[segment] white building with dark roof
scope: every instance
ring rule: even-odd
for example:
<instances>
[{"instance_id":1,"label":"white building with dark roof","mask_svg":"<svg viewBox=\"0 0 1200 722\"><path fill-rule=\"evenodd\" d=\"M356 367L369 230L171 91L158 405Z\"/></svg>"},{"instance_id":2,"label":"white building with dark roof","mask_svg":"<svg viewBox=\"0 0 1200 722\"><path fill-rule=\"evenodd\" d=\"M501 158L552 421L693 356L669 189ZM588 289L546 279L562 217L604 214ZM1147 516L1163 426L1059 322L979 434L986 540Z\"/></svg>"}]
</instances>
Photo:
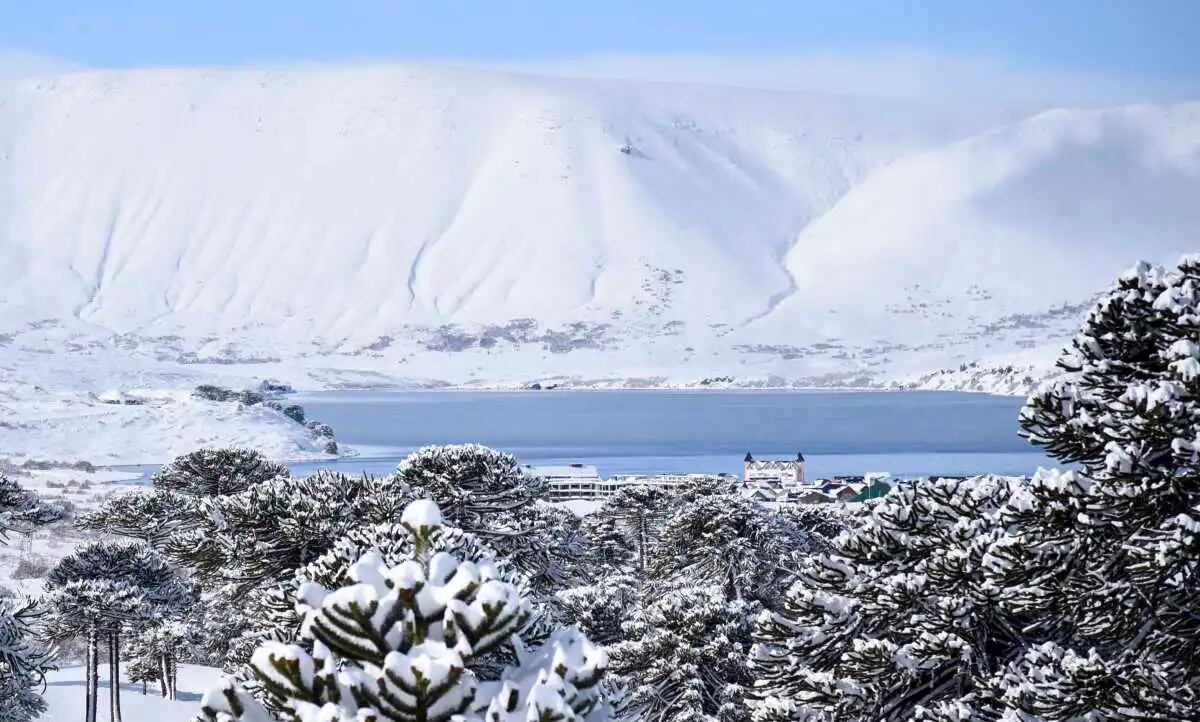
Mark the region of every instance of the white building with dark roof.
<instances>
[{"instance_id":1,"label":"white building with dark roof","mask_svg":"<svg viewBox=\"0 0 1200 722\"><path fill-rule=\"evenodd\" d=\"M757 482L762 483L774 483L784 486L797 486L806 484L805 460L802 453L797 453L794 459L755 459L751 453L747 452L744 461L744 481L748 484Z\"/></svg>"}]
</instances>

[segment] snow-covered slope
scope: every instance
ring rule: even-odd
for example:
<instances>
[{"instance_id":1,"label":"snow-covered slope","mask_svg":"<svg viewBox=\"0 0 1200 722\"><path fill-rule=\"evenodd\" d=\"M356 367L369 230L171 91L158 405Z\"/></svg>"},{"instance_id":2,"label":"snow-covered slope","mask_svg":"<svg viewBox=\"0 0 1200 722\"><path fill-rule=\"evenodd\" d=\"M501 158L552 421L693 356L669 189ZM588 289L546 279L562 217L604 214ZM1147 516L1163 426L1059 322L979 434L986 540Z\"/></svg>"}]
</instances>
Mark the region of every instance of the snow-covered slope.
<instances>
[{"instance_id":1,"label":"snow-covered slope","mask_svg":"<svg viewBox=\"0 0 1200 722\"><path fill-rule=\"evenodd\" d=\"M24 83L5 94L0 116L3 133L3 248L11 257L0 279L12 288L4 302L34 308L41 317L72 316L114 330L152 334L190 328L207 332L267 322L285 339L383 334L402 322L498 322L527 317L557 322L635 312L649 301L643 285L679 268L683 282L672 292L672 309L686 316L735 322L765 311L791 284L782 260L800 229L827 210L872 169L916 149L962 130L970 121L935 121L927 111L826 98L701 88L566 81L465 71L357 68L292 71L156 71L80 74Z\"/></svg>"},{"instance_id":2,"label":"snow-covered slope","mask_svg":"<svg viewBox=\"0 0 1200 722\"><path fill-rule=\"evenodd\" d=\"M308 386L388 383L651 385L659 384L884 385L932 370L1028 353L1041 362L1074 326L1090 299L1139 257L1165 263L1196 247L1200 207L1200 104L1022 112L885 100L697 86L545 78L430 66L86 72L0 84L0 365L10 388L43 383L44 352L65 353L58 366L86 366L87 390L212 377L274 375Z\"/></svg>"}]
</instances>

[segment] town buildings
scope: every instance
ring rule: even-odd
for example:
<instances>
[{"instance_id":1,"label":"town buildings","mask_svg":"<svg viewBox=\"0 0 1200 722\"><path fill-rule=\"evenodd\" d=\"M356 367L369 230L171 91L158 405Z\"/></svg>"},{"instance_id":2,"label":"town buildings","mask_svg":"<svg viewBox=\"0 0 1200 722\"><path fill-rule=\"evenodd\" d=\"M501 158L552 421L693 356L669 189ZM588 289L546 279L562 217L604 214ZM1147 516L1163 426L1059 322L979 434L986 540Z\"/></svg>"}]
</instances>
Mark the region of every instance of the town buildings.
<instances>
[{"instance_id":1,"label":"town buildings","mask_svg":"<svg viewBox=\"0 0 1200 722\"><path fill-rule=\"evenodd\" d=\"M748 452L744 459L744 475L741 479L729 474L669 474L617 475L607 479L601 478L596 466L583 464L524 466L526 473L547 480L549 499L557 501L580 499L603 499L628 486L651 486L674 492L701 479L726 478L748 497L763 503L813 503L846 502L881 495L891 488L886 480L889 475L880 473L851 477L836 477L832 479L808 479L804 455L798 452L794 458L778 459L757 459Z\"/></svg>"}]
</instances>

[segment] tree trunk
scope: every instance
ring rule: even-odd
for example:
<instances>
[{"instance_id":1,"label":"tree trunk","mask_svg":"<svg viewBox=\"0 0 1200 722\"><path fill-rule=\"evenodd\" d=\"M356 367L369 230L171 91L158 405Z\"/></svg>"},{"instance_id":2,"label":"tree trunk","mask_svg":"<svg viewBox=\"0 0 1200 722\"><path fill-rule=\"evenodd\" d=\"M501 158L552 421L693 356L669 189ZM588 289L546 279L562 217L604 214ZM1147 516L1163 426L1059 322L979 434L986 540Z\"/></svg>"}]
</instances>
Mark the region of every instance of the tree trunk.
<instances>
[{"instance_id":1,"label":"tree trunk","mask_svg":"<svg viewBox=\"0 0 1200 722\"><path fill-rule=\"evenodd\" d=\"M641 578L645 580L646 574L646 569L645 554L647 541L646 522L644 515L639 521L638 529L639 531L639 549L638 553L639 569Z\"/></svg>"},{"instance_id":2,"label":"tree trunk","mask_svg":"<svg viewBox=\"0 0 1200 722\"><path fill-rule=\"evenodd\" d=\"M85 716L85 722L95 722L97 714L98 698L98 638L97 631L93 628L89 629L87 641L86 675L85 693L86 697Z\"/></svg>"},{"instance_id":3,"label":"tree trunk","mask_svg":"<svg viewBox=\"0 0 1200 722\"><path fill-rule=\"evenodd\" d=\"M109 635L110 692L110 722L121 722L120 691L120 654L118 633L114 632Z\"/></svg>"},{"instance_id":4,"label":"tree trunk","mask_svg":"<svg viewBox=\"0 0 1200 722\"><path fill-rule=\"evenodd\" d=\"M170 698L170 674L168 657L164 654L159 658L160 674L160 687L162 698Z\"/></svg>"},{"instance_id":5,"label":"tree trunk","mask_svg":"<svg viewBox=\"0 0 1200 722\"><path fill-rule=\"evenodd\" d=\"M178 687L177 683L178 671L178 667L176 659L172 656L170 660L171 685L170 686L171 699L176 700L178 699Z\"/></svg>"}]
</instances>

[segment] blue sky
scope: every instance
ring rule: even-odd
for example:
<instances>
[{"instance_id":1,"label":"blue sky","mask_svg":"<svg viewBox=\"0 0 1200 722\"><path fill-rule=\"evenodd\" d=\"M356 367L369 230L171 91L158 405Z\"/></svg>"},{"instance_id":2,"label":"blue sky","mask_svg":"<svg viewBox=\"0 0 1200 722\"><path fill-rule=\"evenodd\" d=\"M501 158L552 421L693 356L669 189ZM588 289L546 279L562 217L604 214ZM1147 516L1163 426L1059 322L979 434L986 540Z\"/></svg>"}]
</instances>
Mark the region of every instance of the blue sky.
<instances>
[{"instance_id":1,"label":"blue sky","mask_svg":"<svg viewBox=\"0 0 1200 722\"><path fill-rule=\"evenodd\" d=\"M1081 77L1125 89L1145 87L1145 94L1188 94L1200 84L1200 0L902 0L713 2L704 0L625 1L385 0L0 0L0 48L95 67L127 67L177 65L236 65L267 62L385 59L431 59L568 68L581 73L683 77L721 72L724 58L753 63L754 84L771 84L771 76L800 72L787 61L804 60L813 74L812 58L844 64L865 63L859 76L890 69L896 63L933 64L935 73L987 68L1009 79L1051 78L1066 90Z\"/></svg>"}]
</instances>

